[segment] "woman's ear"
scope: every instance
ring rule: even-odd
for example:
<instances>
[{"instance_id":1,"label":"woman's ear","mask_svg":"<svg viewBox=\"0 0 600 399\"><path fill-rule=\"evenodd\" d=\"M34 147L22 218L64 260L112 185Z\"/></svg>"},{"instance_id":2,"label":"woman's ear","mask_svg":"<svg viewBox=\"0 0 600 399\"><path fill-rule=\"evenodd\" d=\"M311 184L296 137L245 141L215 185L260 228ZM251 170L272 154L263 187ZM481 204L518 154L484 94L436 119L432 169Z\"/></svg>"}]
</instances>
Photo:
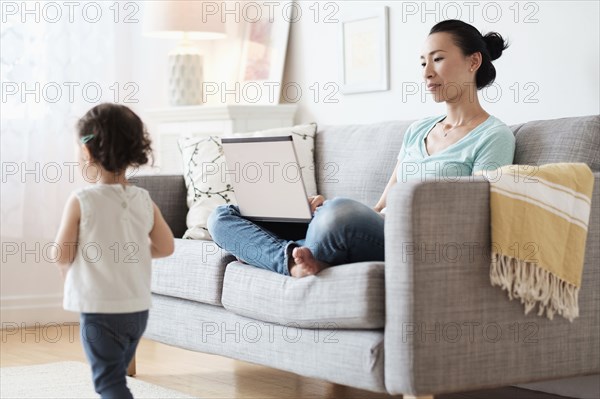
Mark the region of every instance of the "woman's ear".
<instances>
[{"instance_id":1,"label":"woman's ear","mask_svg":"<svg viewBox=\"0 0 600 399\"><path fill-rule=\"evenodd\" d=\"M481 52L474 52L470 57L470 71L477 71L478 69L481 65L482 61L482 57Z\"/></svg>"}]
</instances>

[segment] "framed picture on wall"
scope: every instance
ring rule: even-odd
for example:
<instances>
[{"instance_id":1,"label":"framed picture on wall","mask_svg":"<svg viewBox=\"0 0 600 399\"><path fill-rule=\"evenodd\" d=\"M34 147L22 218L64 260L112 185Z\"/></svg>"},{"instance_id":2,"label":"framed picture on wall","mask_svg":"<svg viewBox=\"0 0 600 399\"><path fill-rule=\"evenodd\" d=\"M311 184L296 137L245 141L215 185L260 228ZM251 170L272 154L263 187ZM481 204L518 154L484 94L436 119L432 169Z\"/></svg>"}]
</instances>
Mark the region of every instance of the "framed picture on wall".
<instances>
[{"instance_id":1,"label":"framed picture on wall","mask_svg":"<svg viewBox=\"0 0 600 399\"><path fill-rule=\"evenodd\" d=\"M290 17L285 17L281 12L272 14L272 20L269 19L269 12L264 11L260 20L247 20L243 36L242 49L238 80L241 85L241 98L243 103L268 104L279 104L285 59L290 25ZM288 6L287 10L292 9Z\"/></svg>"},{"instance_id":2,"label":"framed picture on wall","mask_svg":"<svg viewBox=\"0 0 600 399\"><path fill-rule=\"evenodd\" d=\"M389 61L388 28L388 6L371 7L353 6L347 6L341 16L339 33L340 39L340 91L345 94L359 93L389 90Z\"/></svg>"}]
</instances>

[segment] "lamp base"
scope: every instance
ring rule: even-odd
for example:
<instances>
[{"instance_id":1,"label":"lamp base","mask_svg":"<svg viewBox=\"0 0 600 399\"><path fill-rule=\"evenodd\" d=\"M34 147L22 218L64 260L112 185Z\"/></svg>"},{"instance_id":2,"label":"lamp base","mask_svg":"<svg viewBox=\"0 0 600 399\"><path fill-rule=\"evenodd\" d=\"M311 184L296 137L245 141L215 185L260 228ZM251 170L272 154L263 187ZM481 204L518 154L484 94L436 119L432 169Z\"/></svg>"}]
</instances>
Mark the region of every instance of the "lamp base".
<instances>
[{"instance_id":1,"label":"lamp base","mask_svg":"<svg viewBox=\"0 0 600 399\"><path fill-rule=\"evenodd\" d=\"M168 87L169 93L169 102L171 106L196 105L202 104L203 65L202 55L191 53L179 53L175 52L170 54L168 58L169 74L169 83Z\"/></svg>"}]
</instances>

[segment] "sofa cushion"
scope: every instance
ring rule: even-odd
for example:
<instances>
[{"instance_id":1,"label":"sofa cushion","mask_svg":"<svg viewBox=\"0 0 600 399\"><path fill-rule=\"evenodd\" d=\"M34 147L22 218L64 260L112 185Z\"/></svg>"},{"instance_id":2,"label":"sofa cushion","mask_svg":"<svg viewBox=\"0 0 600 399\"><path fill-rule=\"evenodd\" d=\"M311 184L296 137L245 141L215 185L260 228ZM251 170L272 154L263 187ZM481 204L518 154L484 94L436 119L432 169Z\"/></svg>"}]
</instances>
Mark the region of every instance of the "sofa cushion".
<instances>
[{"instance_id":1,"label":"sofa cushion","mask_svg":"<svg viewBox=\"0 0 600 399\"><path fill-rule=\"evenodd\" d=\"M600 115L564 118L551 120L526 122L516 133L516 147L514 164L538 165L562 162L582 162L588 164L593 171L600 171L600 131Z\"/></svg>"},{"instance_id":2,"label":"sofa cushion","mask_svg":"<svg viewBox=\"0 0 600 399\"><path fill-rule=\"evenodd\" d=\"M404 133L412 121L392 121L372 124L328 126L320 129L317 133L315 144L315 157L318 192L328 198L332 198L338 196L350 198L371 206L378 201L387 183L393 172L402 143Z\"/></svg>"},{"instance_id":3,"label":"sofa cushion","mask_svg":"<svg viewBox=\"0 0 600 399\"><path fill-rule=\"evenodd\" d=\"M218 247L213 241L199 240L175 239L175 252L170 257L153 259L152 278L152 292L158 294L196 301L221 306L221 295L225 268L228 263L235 260L234 256Z\"/></svg>"},{"instance_id":4,"label":"sofa cushion","mask_svg":"<svg viewBox=\"0 0 600 399\"><path fill-rule=\"evenodd\" d=\"M280 324L288 324L308 328L383 329L385 300L384 283L384 262L362 262L336 266L325 269L317 275L301 278L288 277L239 262L233 262L227 266L223 286L222 303L225 308L235 313L255 319Z\"/></svg>"}]
</instances>

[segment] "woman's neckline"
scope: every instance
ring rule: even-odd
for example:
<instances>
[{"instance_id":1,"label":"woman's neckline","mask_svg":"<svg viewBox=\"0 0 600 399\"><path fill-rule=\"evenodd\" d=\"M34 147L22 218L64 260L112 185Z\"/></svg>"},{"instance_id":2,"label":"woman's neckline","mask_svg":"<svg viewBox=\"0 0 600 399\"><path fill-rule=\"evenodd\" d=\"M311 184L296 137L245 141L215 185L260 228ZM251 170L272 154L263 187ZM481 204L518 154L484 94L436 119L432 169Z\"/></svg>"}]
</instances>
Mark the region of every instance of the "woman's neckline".
<instances>
[{"instance_id":1,"label":"woman's neckline","mask_svg":"<svg viewBox=\"0 0 600 399\"><path fill-rule=\"evenodd\" d=\"M439 154L444 152L448 149L452 147L460 142L483 125L489 121L492 117L491 113L487 118L468 132L462 137L460 139L441 150L431 155L427 152L425 141L428 136L436 125L438 123L445 119L448 115L443 115L440 117L436 118L421 141L420 142L422 155L426 157L432 157Z\"/></svg>"}]
</instances>

